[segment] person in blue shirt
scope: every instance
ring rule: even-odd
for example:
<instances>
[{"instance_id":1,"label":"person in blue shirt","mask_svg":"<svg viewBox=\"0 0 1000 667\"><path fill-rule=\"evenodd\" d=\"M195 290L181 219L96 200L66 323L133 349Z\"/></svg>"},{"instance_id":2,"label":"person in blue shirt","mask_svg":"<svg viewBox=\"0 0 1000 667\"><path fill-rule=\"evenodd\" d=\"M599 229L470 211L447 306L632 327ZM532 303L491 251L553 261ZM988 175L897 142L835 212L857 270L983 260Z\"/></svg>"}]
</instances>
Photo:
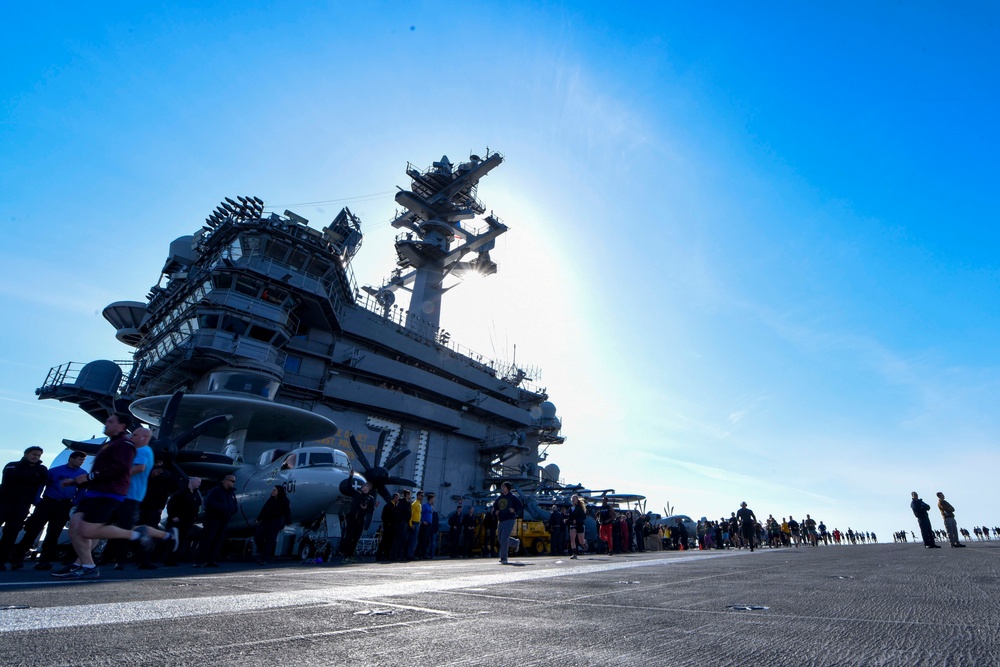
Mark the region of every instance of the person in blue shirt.
<instances>
[{"instance_id":1,"label":"person in blue shirt","mask_svg":"<svg viewBox=\"0 0 1000 667\"><path fill-rule=\"evenodd\" d=\"M42 545L40 558L34 569L39 570L52 570L52 562L58 560L58 542L76 499L79 488L70 482L80 474L80 469L86 458L86 453L76 450L69 456L68 463L48 470L47 481L42 497L24 526L24 534L13 550L11 560L11 569L20 569L23 565L26 554L35 542L44 527L46 534Z\"/></svg>"}]
</instances>

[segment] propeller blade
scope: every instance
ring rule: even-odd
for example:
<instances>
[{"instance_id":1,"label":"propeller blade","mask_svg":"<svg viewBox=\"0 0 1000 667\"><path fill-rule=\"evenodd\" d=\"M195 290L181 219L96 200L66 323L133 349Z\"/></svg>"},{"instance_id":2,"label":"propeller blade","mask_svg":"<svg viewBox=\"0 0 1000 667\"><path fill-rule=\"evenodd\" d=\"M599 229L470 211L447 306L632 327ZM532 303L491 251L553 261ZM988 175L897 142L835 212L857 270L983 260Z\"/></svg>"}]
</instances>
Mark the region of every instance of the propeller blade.
<instances>
[{"instance_id":1,"label":"propeller blade","mask_svg":"<svg viewBox=\"0 0 1000 667\"><path fill-rule=\"evenodd\" d=\"M357 441L353 434L350 437L350 441L352 448L358 459L362 464L364 469L367 473L372 467L363 451Z\"/></svg>"},{"instance_id":2,"label":"propeller blade","mask_svg":"<svg viewBox=\"0 0 1000 667\"><path fill-rule=\"evenodd\" d=\"M391 484L401 486L415 487L417 486L415 482L411 480L404 478L395 476L391 476L385 479L385 484L387 485Z\"/></svg>"},{"instance_id":3,"label":"propeller blade","mask_svg":"<svg viewBox=\"0 0 1000 667\"><path fill-rule=\"evenodd\" d=\"M76 451L82 451L89 455L96 455L103 446L103 444L85 443L68 439L63 439L62 444L69 449Z\"/></svg>"},{"instance_id":4,"label":"propeller blade","mask_svg":"<svg viewBox=\"0 0 1000 667\"><path fill-rule=\"evenodd\" d=\"M183 486L181 487L188 485L189 477L183 469L175 462L170 462L170 468L178 477L182 482Z\"/></svg>"},{"instance_id":5,"label":"propeller blade","mask_svg":"<svg viewBox=\"0 0 1000 667\"><path fill-rule=\"evenodd\" d=\"M392 496L385 487L384 485L379 485L376 489L378 492L387 503L391 502Z\"/></svg>"},{"instance_id":6,"label":"propeller blade","mask_svg":"<svg viewBox=\"0 0 1000 667\"><path fill-rule=\"evenodd\" d=\"M172 435L173 428L184 392L178 391L172 395L163 411L157 435L157 438L163 440L170 440Z\"/></svg>"},{"instance_id":7,"label":"propeller blade","mask_svg":"<svg viewBox=\"0 0 1000 667\"><path fill-rule=\"evenodd\" d=\"M398 453L387 461L384 467L386 470L390 470L412 452L409 450L404 450Z\"/></svg>"},{"instance_id":8,"label":"propeller blade","mask_svg":"<svg viewBox=\"0 0 1000 667\"><path fill-rule=\"evenodd\" d=\"M381 430L378 437L378 441L374 457L374 461L375 465L380 465L381 460L384 447L388 434L388 430Z\"/></svg>"},{"instance_id":9,"label":"propeller blade","mask_svg":"<svg viewBox=\"0 0 1000 667\"><path fill-rule=\"evenodd\" d=\"M216 415L197 424L188 431L177 438L175 442L177 449L182 449L190 442L201 435L222 423L230 421L232 417L229 415Z\"/></svg>"}]
</instances>

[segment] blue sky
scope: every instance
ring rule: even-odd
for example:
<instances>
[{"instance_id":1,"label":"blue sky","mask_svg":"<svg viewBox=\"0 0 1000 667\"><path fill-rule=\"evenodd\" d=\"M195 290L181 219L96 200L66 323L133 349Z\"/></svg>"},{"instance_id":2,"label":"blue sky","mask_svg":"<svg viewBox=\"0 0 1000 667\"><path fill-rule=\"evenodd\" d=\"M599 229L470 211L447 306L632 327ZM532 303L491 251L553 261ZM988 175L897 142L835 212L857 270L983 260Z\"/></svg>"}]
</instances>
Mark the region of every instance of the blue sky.
<instances>
[{"instance_id":1,"label":"blue sky","mask_svg":"<svg viewBox=\"0 0 1000 667\"><path fill-rule=\"evenodd\" d=\"M567 480L648 495L653 509L668 502L689 515L726 516L744 499L761 514L823 517L828 524L887 532L915 526L907 506L910 491L944 491L959 510L960 525L995 524L996 492L984 474L1000 465L997 182L1000 52L995 4L848 4L829 10L789 3L765 8L723 3L708 11L675 3L636 3L610 11L605 3L424 3L381 3L365 5L268 3L108 4L89 10L59 3L7 10L0 45L0 214L10 242L0 247L0 303L9 323L0 332L0 454L10 461L28 444L42 444L51 458L63 437L87 437L100 427L73 407L36 401L33 393L53 364L128 356L99 312L113 300L140 299L157 279L170 240L193 231L223 197L255 193L280 213L287 207L316 222L327 222L345 203L362 218L367 238L354 267L360 283L378 283L392 267L392 195L408 160L422 167L446 153L454 159L488 148L504 152L507 161L482 184L481 197L511 228L493 255L501 271L486 281L454 290L442 316L454 339L485 354L536 364L565 424L566 445L551 453Z\"/></svg>"}]
</instances>

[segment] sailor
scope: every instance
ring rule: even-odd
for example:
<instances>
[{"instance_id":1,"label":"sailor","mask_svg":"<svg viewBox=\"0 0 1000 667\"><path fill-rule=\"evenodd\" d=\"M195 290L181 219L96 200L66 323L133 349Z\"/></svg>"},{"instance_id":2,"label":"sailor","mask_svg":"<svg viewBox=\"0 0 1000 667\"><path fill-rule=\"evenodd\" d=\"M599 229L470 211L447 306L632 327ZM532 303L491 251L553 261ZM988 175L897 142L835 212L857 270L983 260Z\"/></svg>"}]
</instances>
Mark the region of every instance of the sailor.
<instances>
[{"instance_id":1,"label":"sailor","mask_svg":"<svg viewBox=\"0 0 1000 667\"><path fill-rule=\"evenodd\" d=\"M83 451L74 451L69 457L67 464L49 469L47 481L41 500L25 523L23 536L15 547L11 561L11 569L19 569L22 565L27 552L34 543L43 528L46 528L46 536L42 545L40 559L33 569L40 570L51 570L53 561L57 560L58 541L67 522L79 488L62 482L74 479L87 456Z\"/></svg>"},{"instance_id":2,"label":"sailor","mask_svg":"<svg viewBox=\"0 0 1000 667\"><path fill-rule=\"evenodd\" d=\"M503 481L500 488L500 497L495 500L493 507L493 512L496 516L498 521L498 536L500 552L499 562L507 565L510 543L510 537L515 525L515 521L521 514L523 510L523 504L512 492L512 483Z\"/></svg>"},{"instance_id":3,"label":"sailor","mask_svg":"<svg viewBox=\"0 0 1000 667\"><path fill-rule=\"evenodd\" d=\"M0 522L3 526L3 532L0 538L0 570L5 569L8 558L25 521L32 504L39 503L42 490L47 480L47 468L39 462L44 451L40 446L30 446L24 450L23 457L18 461L10 462L4 467L0 484Z\"/></svg>"},{"instance_id":4,"label":"sailor","mask_svg":"<svg viewBox=\"0 0 1000 667\"><path fill-rule=\"evenodd\" d=\"M217 561L224 539L225 529L231 517L236 514L238 507L235 491L236 477L229 473L223 479L220 485L211 490L204 498L204 511L203 530L200 541L198 561L194 567L220 567Z\"/></svg>"},{"instance_id":5,"label":"sailor","mask_svg":"<svg viewBox=\"0 0 1000 667\"><path fill-rule=\"evenodd\" d=\"M340 483L340 491L342 495L352 498L352 504L347 514L345 532L340 544L339 550L345 559L353 558L359 540L364 529L366 518L370 510L374 510L375 500L371 493L372 485L366 481L361 487L360 491L354 489L352 481L356 473L352 469L350 475Z\"/></svg>"},{"instance_id":6,"label":"sailor","mask_svg":"<svg viewBox=\"0 0 1000 667\"><path fill-rule=\"evenodd\" d=\"M423 490L418 490L413 501L410 505L410 514L408 539L406 556L407 560L412 560L417 557L417 550L419 539L422 509L424 494Z\"/></svg>"}]
</instances>

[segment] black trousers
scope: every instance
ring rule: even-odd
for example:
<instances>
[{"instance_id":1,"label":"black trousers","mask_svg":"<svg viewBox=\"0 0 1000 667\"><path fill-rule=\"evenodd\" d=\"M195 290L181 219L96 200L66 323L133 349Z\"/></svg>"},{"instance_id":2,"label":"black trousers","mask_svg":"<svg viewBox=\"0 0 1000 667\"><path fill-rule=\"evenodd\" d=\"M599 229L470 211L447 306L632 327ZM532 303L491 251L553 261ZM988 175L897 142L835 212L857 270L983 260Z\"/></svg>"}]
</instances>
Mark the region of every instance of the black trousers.
<instances>
[{"instance_id":1,"label":"black trousers","mask_svg":"<svg viewBox=\"0 0 1000 667\"><path fill-rule=\"evenodd\" d=\"M57 552L59 539L66 524L73 506L71 499L57 500L50 498L43 498L24 524L24 535L14 548L12 555L12 562L18 562L22 561L44 527L48 526L41 550L40 562L50 563L57 560Z\"/></svg>"},{"instance_id":2,"label":"black trousers","mask_svg":"<svg viewBox=\"0 0 1000 667\"><path fill-rule=\"evenodd\" d=\"M14 504L0 503L0 522L3 526L3 532L0 536L0 563L6 563L10 555L30 509L30 504Z\"/></svg>"}]
</instances>

